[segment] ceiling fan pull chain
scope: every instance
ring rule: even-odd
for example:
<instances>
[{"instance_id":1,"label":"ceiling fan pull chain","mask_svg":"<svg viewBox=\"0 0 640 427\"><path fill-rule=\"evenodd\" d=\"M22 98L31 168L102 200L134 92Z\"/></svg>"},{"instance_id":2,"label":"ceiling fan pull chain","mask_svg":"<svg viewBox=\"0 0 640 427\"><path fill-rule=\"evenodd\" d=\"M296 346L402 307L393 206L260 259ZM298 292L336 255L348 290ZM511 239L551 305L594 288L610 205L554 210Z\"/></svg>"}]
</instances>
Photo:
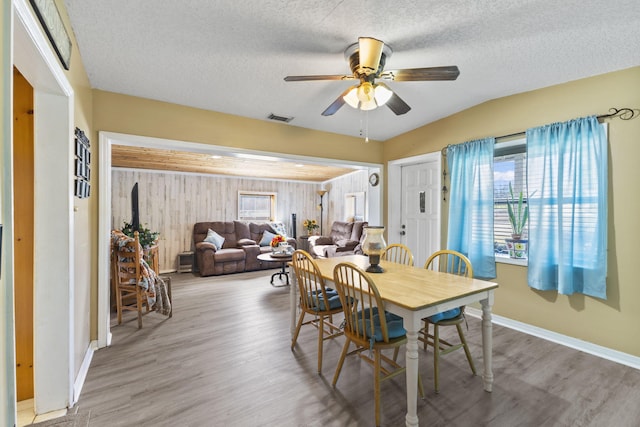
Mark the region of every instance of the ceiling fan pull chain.
<instances>
[{"instance_id":1,"label":"ceiling fan pull chain","mask_svg":"<svg viewBox=\"0 0 640 427\"><path fill-rule=\"evenodd\" d=\"M365 115L365 143L367 143L369 142L368 133L368 128L369 122L368 117L369 111L367 110L368 111L364 111Z\"/></svg>"}]
</instances>

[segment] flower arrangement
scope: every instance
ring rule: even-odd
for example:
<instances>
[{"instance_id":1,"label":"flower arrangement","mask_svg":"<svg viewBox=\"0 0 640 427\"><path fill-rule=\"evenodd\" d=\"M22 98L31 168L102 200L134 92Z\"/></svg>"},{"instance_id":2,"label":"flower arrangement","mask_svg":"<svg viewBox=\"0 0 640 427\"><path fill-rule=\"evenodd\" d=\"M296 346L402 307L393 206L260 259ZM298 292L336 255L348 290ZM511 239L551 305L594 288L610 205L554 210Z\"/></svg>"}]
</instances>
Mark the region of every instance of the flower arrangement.
<instances>
[{"instance_id":1,"label":"flower arrangement","mask_svg":"<svg viewBox=\"0 0 640 427\"><path fill-rule=\"evenodd\" d=\"M281 244L279 243L283 243L286 241L284 236L280 235L276 235L271 241L270 246L273 247L277 247Z\"/></svg>"},{"instance_id":2,"label":"flower arrangement","mask_svg":"<svg viewBox=\"0 0 640 427\"><path fill-rule=\"evenodd\" d=\"M155 244L160 234L159 232L152 232L150 229L146 228L141 224L139 227L139 241L141 246L145 249L149 248ZM121 231L126 235L130 237L134 237L134 232L132 224L128 223L125 220L124 226Z\"/></svg>"},{"instance_id":3,"label":"flower arrangement","mask_svg":"<svg viewBox=\"0 0 640 427\"><path fill-rule=\"evenodd\" d=\"M319 228L319 226L316 220L314 219L305 219L303 222L303 226L307 231L311 235L314 230Z\"/></svg>"}]
</instances>

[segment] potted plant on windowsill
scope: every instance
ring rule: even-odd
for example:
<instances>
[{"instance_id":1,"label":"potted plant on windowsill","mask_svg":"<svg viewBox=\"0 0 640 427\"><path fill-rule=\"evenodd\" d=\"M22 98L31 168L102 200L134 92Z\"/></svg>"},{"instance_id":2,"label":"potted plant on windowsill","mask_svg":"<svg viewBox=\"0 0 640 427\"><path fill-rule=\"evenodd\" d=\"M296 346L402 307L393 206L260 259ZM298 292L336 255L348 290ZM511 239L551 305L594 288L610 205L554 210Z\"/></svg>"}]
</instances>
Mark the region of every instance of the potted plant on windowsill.
<instances>
[{"instance_id":1,"label":"potted plant on windowsill","mask_svg":"<svg viewBox=\"0 0 640 427\"><path fill-rule=\"evenodd\" d=\"M522 238L523 231L524 231L527 224L529 212L528 205L525 204L523 198L523 192L520 191L517 201L516 201L511 183L509 183L509 197L507 203L507 205L509 220L512 230L511 239L506 239L506 242L510 257L517 259L527 259L527 240Z\"/></svg>"}]
</instances>

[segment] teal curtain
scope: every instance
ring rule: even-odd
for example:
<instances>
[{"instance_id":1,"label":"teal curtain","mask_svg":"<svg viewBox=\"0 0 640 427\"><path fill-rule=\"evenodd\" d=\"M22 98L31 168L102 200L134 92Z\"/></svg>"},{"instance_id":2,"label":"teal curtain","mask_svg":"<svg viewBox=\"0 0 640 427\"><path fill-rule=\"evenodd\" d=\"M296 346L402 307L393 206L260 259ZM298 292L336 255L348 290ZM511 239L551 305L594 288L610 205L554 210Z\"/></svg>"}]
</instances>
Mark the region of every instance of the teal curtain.
<instances>
[{"instance_id":1,"label":"teal curtain","mask_svg":"<svg viewBox=\"0 0 640 427\"><path fill-rule=\"evenodd\" d=\"M475 278L496 278L493 227L494 223L493 174L493 163L495 138L481 139L447 147L447 157L450 176L450 198L449 207L447 248L461 252L468 257L472 264Z\"/></svg>"},{"instance_id":2,"label":"teal curtain","mask_svg":"<svg viewBox=\"0 0 640 427\"><path fill-rule=\"evenodd\" d=\"M561 294L581 293L606 300L607 250L607 145L606 134L596 116L572 120L565 123L557 123L527 130L527 161L529 202L529 246L528 279L529 286L541 290L556 290Z\"/></svg>"}]
</instances>

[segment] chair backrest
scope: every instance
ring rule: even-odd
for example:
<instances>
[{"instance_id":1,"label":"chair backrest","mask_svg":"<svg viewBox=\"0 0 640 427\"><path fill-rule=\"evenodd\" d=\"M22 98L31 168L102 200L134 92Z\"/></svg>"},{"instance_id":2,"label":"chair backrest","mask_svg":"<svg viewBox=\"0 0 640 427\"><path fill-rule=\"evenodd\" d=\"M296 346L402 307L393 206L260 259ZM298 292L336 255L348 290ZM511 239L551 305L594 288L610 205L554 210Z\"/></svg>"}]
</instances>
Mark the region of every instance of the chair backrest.
<instances>
[{"instance_id":1,"label":"chair backrest","mask_svg":"<svg viewBox=\"0 0 640 427\"><path fill-rule=\"evenodd\" d=\"M407 246L403 244L396 243L388 246L382 256L382 259L392 262L396 263L401 264L412 266L414 265L414 258L410 250Z\"/></svg>"},{"instance_id":2,"label":"chair backrest","mask_svg":"<svg viewBox=\"0 0 640 427\"><path fill-rule=\"evenodd\" d=\"M113 243L116 268L115 274L118 285L137 285L141 277L141 265L142 249L139 240L138 232L134 232L134 239L128 238L123 238Z\"/></svg>"},{"instance_id":3,"label":"chair backrest","mask_svg":"<svg viewBox=\"0 0 640 427\"><path fill-rule=\"evenodd\" d=\"M295 250L292 256L292 263L294 272L297 280L300 298L300 304L305 311L312 311L316 312L329 310L329 306L323 302L330 300L330 295L327 295L327 290L324 280L321 275L320 271L312 257L309 253L303 250Z\"/></svg>"},{"instance_id":4,"label":"chair backrest","mask_svg":"<svg viewBox=\"0 0 640 427\"><path fill-rule=\"evenodd\" d=\"M384 304L376 287L363 270L351 263L340 263L334 267L334 282L344 311L345 323L344 331L347 336L360 345L366 345L372 341L372 334L379 331L381 335L377 341L389 342L389 334L384 309ZM379 318L379 327L374 321Z\"/></svg>"},{"instance_id":5,"label":"chair backrest","mask_svg":"<svg viewBox=\"0 0 640 427\"><path fill-rule=\"evenodd\" d=\"M473 269L470 260L464 255L456 251L450 250L440 250L435 252L429 257L425 263L424 268L436 271L444 272L472 278L473 276Z\"/></svg>"}]
</instances>

